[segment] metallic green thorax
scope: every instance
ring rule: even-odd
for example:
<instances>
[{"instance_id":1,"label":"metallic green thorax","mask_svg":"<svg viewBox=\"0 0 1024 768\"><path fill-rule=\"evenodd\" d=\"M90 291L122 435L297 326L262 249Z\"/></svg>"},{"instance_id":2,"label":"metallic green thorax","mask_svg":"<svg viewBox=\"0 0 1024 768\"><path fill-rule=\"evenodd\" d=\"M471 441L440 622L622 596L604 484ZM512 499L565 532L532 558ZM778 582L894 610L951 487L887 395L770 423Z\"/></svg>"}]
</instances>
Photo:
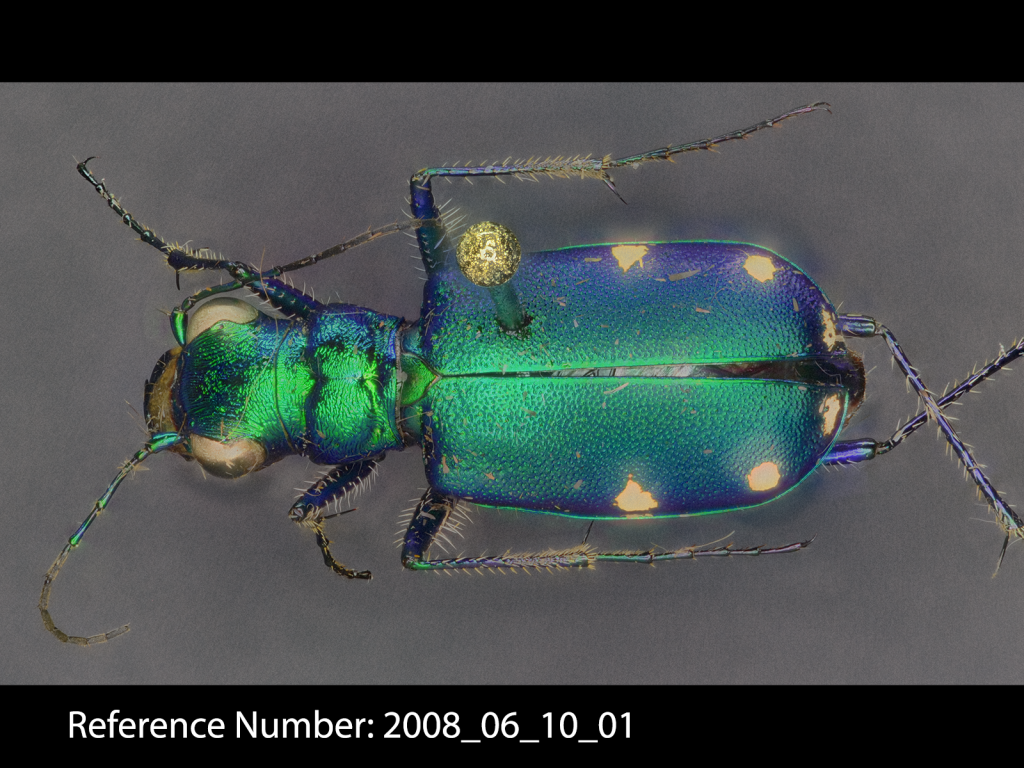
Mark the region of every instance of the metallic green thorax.
<instances>
[{"instance_id":1,"label":"metallic green thorax","mask_svg":"<svg viewBox=\"0 0 1024 768\"><path fill-rule=\"evenodd\" d=\"M222 441L248 438L262 442L267 451L267 464L293 452L305 455L318 463L339 464L403 445L395 423L397 389L395 338L400 319L348 305L330 305L308 321L277 319L261 314L251 323L219 322L192 340L184 349L179 361L175 420L191 433Z\"/></svg>"}]
</instances>

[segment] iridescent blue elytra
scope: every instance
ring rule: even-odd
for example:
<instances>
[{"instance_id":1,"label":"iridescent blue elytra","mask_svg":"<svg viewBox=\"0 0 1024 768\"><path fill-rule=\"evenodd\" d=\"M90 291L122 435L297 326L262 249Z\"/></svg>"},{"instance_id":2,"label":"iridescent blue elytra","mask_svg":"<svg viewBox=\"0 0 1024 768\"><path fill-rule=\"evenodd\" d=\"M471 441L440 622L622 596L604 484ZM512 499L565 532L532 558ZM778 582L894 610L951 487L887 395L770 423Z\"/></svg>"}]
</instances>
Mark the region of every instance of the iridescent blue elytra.
<instances>
[{"instance_id":1,"label":"iridescent blue elytra","mask_svg":"<svg viewBox=\"0 0 1024 768\"><path fill-rule=\"evenodd\" d=\"M527 255L511 282L531 322L522 338L505 332L493 321L494 307L486 292L466 281L454 264L433 272L426 285L423 321L403 337L403 350L417 355L437 376L410 420L424 435L426 474L433 489L481 504L518 507L590 518L669 516L729 510L762 503L793 487L819 463L837 436L853 394L863 393L863 370L837 333L835 310L814 283L795 266L771 251L745 243L682 242L586 246ZM648 495L647 503L616 501L629 485Z\"/></svg>"},{"instance_id":2,"label":"iridescent blue elytra","mask_svg":"<svg viewBox=\"0 0 1024 768\"><path fill-rule=\"evenodd\" d=\"M370 578L336 561L324 531L327 509L362 484L389 451L414 447L422 453L428 488L408 520L401 562L410 569L555 568L590 566L599 560L651 563L664 560L794 552L809 542L774 547L681 549L672 551L598 552L586 544L535 554L429 559L430 544L461 526L461 501L592 519L662 517L712 513L764 504L794 487L820 465L858 463L890 451L929 419L935 422L1010 537L1024 538L1024 525L994 488L941 411L1024 352L1024 339L936 401L889 330L869 317L839 314L817 285L792 262L760 246L730 242L646 242L583 246L523 255L515 235L499 224L483 221L465 231L454 254L453 221L434 204L432 178L544 174L598 178L618 195L608 172L739 139L793 116L829 107L818 102L733 133L614 160L575 157L472 167L424 169L411 177L412 220L375 230L300 261L265 270L164 241L127 212L83 162L77 169L142 241L159 249L174 271L225 270L233 281L197 292L171 313L175 347L162 356L146 385L145 408L151 439L123 466L46 574L39 605L45 627L63 642L97 644L127 631L128 626L90 637L69 636L56 627L48 610L52 584L68 556L129 472L154 452L173 451L218 476L234 478L266 467L288 455L301 455L330 469L289 508L289 517L312 531L327 567L346 578ZM379 237L402 230L414 230L427 276L421 319L411 322L347 304L321 304L280 277ZM865 395L864 369L845 339L881 336L924 409L886 441L837 439ZM246 289L277 310L271 315L225 293Z\"/></svg>"}]
</instances>

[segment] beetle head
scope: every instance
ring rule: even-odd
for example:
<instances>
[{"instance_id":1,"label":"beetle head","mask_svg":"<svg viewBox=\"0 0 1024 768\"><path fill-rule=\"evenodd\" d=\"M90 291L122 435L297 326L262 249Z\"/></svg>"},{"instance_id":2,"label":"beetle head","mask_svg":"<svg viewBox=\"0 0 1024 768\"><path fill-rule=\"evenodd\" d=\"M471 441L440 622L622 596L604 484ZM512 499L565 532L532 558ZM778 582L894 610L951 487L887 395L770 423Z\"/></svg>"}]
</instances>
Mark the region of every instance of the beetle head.
<instances>
[{"instance_id":1,"label":"beetle head","mask_svg":"<svg viewBox=\"0 0 1024 768\"><path fill-rule=\"evenodd\" d=\"M186 346L171 349L159 359L145 388L144 408L148 428L152 434L171 432L182 433L185 413L181 403L180 386L184 352L195 339L216 326L222 328L227 324L241 326L255 323L261 313L243 301L232 298L216 298L202 305L190 317L186 335ZM221 477L235 478L266 466L267 452L262 442L247 435L237 436L229 434L204 435L193 432L179 445L171 449L189 460L195 458L208 473Z\"/></svg>"}]
</instances>

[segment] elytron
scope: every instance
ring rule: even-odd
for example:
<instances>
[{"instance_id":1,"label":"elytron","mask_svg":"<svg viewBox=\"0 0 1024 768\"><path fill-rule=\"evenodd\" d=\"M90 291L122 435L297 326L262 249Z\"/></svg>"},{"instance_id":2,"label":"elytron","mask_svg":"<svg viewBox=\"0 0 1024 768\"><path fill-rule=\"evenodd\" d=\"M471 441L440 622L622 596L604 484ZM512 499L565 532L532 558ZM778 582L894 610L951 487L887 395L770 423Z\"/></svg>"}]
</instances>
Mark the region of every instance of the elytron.
<instances>
[{"instance_id":1,"label":"elytron","mask_svg":"<svg viewBox=\"0 0 1024 768\"><path fill-rule=\"evenodd\" d=\"M335 560L324 529L328 509L367 480L388 451L419 447L429 486L410 516L401 561L409 569L562 568L591 566L598 561L638 562L795 552L810 542L742 549L726 546L659 551L595 552L587 545L532 554L430 559L430 545L460 527L461 502L591 519L671 517L717 513L764 504L789 491L819 466L859 463L889 452L926 422L933 420L995 514L1007 537L1024 538L1022 522L1001 498L942 410L1023 353L1024 339L938 399L930 393L889 329L870 317L839 313L814 282L786 258L758 245L721 241L642 242L578 246L523 255L514 233L499 224L482 221L455 238L456 219L434 203L433 178L542 175L599 179L618 196L609 172L716 146L830 106L820 101L735 132L615 160L574 157L424 169L411 176L411 220L374 230L307 258L265 270L163 240L126 211L84 160L76 169L143 242L156 248L174 271L222 270L232 281L191 295L170 313L175 346L161 357L144 389L149 440L121 469L46 574L39 605L45 627L63 642L96 644L126 632L128 625L91 637L69 636L56 627L48 611L52 584L68 556L128 474L153 453L172 451L218 477L238 478L296 453L329 468L287 511L290 518L312 532L327 566L347 579L371 578ZM412 322L348 304L324 304L289 284L284 275L399 230L414 234L427 275L420 319ZM885 441L838 439L865 396L865 369L846 339L880 336L923 405L921 412ZM265 302L272 314L224 294L245 289Z\"/></svg>"}]
</instances>

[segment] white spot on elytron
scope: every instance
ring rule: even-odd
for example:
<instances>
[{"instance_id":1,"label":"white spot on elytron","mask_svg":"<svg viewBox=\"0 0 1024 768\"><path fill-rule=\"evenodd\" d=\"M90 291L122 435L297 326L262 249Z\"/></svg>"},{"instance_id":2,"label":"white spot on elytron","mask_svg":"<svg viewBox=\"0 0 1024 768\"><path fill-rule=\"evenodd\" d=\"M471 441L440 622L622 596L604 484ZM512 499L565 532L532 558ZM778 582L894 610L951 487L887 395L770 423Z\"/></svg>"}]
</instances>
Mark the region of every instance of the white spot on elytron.
<instances>
[{"instance_id":1,"label":"white spot on elytron","mask_svg":"<svg viewBox=\"0 0 1024 768\"><path fill-rule=\"evenodd\" d=\"M639 484L632 479L633 475L629 474L625 488L616 498L614 503L621 509L628 512L642 511L658 507L658 502L654 500L651 493L643 490Z\"/></svg>"},{"instance_id":2,"label":"white spot on elytron","mask_svg":"<svg viewBox=\"0 0 1024 768\"><path fill-rule=\"evenodd\" d=\"M839 337L836 331L834 319L831 313L827 308L823 308L822 313L823 325L824 323L823 341L830 351L834 348Z\"/></svg>"},{"instance_id":3,"label":"white spot on elytron","mask_svg":"<svg viewBox=\"0 0 1024 768\"><path fill-rule=\"evenodd\" d=\"M769 257L758 255L750 255L744 264L744 269L755 279L763 283L771 280L777 269Z\"/></svg>"},{"instance_id":4,"label":"white spot on elytron","mask_svg":"<svg viewBox=\"0 0 1024 768\"><path fill-rule=\"evenodd\" d=\"M831 434L836 424L836 421L841 409L840 399L838 395L831 395L823 401L818 412L823 414L823 434L827 436Z\"/></svg>"},{"instance_id":5,"label":"white spot on elytron","mask_svg":"<svg viewBox=\"0 0 1024 768\"><path fill-rule=\"evenodd\" d=\"M753 491L763 491L772 489L778 485L780 478L780 474L777 465L771 462L764 462L751 470L747 477L748 484Z\"/></svg>"},{"instance_id":6,"label":"white spot on elytron","mask_svg":"<svg viewBox=\"0 0 1024 768\"><path fill-rule=\"evenodd\" d=\"M618 262L624 273L635 263L639 261L642 269L643 265L643 258L649 250L646 245L617 245L612 248L612 255Z\"/></svg>"}]
</instances>

